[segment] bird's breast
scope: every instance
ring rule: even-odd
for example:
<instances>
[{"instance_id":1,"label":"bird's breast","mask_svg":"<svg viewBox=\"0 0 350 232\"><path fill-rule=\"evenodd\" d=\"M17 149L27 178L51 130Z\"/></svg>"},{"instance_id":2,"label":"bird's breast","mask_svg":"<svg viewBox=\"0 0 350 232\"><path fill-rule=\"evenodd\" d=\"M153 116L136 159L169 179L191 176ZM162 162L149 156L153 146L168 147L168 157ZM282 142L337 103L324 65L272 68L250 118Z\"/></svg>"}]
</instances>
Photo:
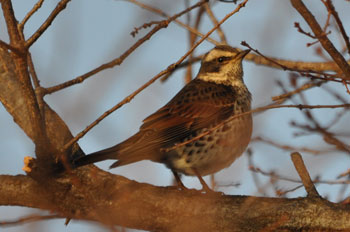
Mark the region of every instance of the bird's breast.
<instances>
[{"instance_id":1,"label":"bird's breast","mask_svg":"<svg viewBox=\"0 0 350 232\"><path fill-rule=\"evenodd\" d=\"M228 119L220 123L209 128L202 129L197 131L183 141L184 142L194 140L184 145L180 146L166 154L167 158L166 164L172 169L187 175L195 175L192 168L194 168L203 176L217 172L229 166L243 153L250 141L252 130L252 118L250 113L239 117L232 116ZM209 133L195 140L192 139L204 133L208 133L209 129Z\"/></svg>"}]
</instances>

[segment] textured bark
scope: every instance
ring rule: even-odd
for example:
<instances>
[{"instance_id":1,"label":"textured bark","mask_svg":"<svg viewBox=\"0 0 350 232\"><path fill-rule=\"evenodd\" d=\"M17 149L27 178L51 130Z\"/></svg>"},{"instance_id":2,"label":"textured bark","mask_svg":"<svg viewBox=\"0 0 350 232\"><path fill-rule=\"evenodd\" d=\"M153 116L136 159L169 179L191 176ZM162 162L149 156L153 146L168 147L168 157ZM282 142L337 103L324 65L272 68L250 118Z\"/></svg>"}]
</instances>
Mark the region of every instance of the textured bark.
<instances>
[{"instance_id":1,"label":"textured bark","mask_svg":"<svg viewBox=\"0 0 350 232\"><path fill-rule=\"evenodd\" d=\"M86 167L59 178L48 179L45 185L39 184L28 176L0 176L0 205L15 205L39 208L54 211L65 217L76 219L93 220L109 225L119 225L127 227L155 231L272 231L276 230L295 231L313 231L317 230L340 231L350 230L350 206L332 203L320 198L316 197L297 198L293 199L240 196L222 196L218 194L203 194L195 190L184 191L171 187L157 187L147 184L143 184L90 167Z\"/></svg>"},{"instance_id":2,"label":"textured bark","mask_svg":"<svg viewBox=\"0 0 350 232\"><path fill-rule=\"evenodd\" d=\"M19 80L16 72L16 68L10 53L0 47L0 101L11 115L17 125L21 127L21 128L31 140L35 143L37 135L40 131L38 127L33 124L32 117L29 116L33 113L28 105L27 98L33 98L33 96L28 96L28 91L24 91L24 84ZM73 137L67 126L57 113L55 112L44 102L44 107L43 107L45 123L46 134L51 144L45 146L47 151L40 157L44 160L51 160L57 156L57 151L65 145ZM78 145L73 145L72 150L68 150L67 154L78 154L82 153Z\"/></svg>"}]
</instances>

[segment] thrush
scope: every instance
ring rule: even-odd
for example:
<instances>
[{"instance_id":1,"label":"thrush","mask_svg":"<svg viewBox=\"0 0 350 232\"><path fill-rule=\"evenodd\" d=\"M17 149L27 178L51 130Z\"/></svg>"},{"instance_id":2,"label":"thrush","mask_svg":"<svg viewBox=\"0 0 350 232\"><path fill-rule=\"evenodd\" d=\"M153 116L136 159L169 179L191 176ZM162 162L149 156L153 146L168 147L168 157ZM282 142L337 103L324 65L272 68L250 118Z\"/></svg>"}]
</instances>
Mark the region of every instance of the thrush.
<instances>
[{"instance_id":1,"label":"thrush","mask_svg":"<svg viewBox=\"0 0 350 232\"><path fill-rule=\"evenodd\" d=\"M77 167L109 159L118 160L109 167L113 168L144 160L150 160L156 162L163 163L174 172L176 180L180 181L177 173L188 175L195 175L199 177L204 188L206 186L201 177L206 175L215 173L231 165L245 150L250 140L252 131L252 119L251 114L239 115L251 110L251 95L243 81L242 60L251 50L239 51L227 45L221 45L215 47L202 58L200 70L196 77L186 85L165 105L154 113L144 119L139 131L128 139L112 147L81 157L73 163Z\"/></svg>"}]
</instances>

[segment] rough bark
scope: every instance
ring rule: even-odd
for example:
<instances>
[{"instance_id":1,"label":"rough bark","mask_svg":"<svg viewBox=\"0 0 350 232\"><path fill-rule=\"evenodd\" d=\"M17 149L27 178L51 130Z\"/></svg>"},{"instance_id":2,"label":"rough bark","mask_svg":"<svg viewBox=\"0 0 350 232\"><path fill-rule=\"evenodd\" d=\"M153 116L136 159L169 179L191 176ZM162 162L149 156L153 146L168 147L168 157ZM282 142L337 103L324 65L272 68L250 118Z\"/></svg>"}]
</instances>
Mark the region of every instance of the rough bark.
<instances>
[{"instance_id":1,"label":"rough bark","mask_svg":"<svg viewBox=\"0 0 350 232\"><path fill-rule=\"evenodd\" d=\"M204 194L194 190L184 191L171 187L158 187L147 184L138 183L120 176L113 175L93 167L85 167L58 178L49 178L45 184L41 184L26 176L0 176L0 205L13 205L33 207L54 211L67 218L97 221L107 225L119 225L127 227L155 231L270 231L278 230L293 231L313 231L317 230L340 231L346 231L350 229L350 223L348 219L350 215L349 206L332 203L318 197L310 197L290 199L243 196L224 196L217 194Z\"/></svg>"}]
</instances>

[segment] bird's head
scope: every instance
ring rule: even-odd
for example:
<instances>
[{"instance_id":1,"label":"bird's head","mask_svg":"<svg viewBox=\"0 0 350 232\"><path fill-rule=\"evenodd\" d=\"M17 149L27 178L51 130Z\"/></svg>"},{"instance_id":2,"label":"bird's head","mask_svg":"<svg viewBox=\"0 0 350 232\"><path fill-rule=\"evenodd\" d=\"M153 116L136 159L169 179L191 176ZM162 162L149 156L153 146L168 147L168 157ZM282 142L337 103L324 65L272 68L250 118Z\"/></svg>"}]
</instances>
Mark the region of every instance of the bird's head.
<instances>
[{"instance_id":1,"label":"bird's head","mask_svg":"<svg viewBox=\"0 0 350 232\"><path fill-rule=\"evenodd\" d=\"M242 61L245 56L251 51L249 50L239 51L227 45L221 45L216 47L210 51L202 58L201 67L197 78L206 81L214 82L220 84L230 85L235 86L240 86L244 85L243 80L243 76Z\"/></svg>"}]
</instances>

